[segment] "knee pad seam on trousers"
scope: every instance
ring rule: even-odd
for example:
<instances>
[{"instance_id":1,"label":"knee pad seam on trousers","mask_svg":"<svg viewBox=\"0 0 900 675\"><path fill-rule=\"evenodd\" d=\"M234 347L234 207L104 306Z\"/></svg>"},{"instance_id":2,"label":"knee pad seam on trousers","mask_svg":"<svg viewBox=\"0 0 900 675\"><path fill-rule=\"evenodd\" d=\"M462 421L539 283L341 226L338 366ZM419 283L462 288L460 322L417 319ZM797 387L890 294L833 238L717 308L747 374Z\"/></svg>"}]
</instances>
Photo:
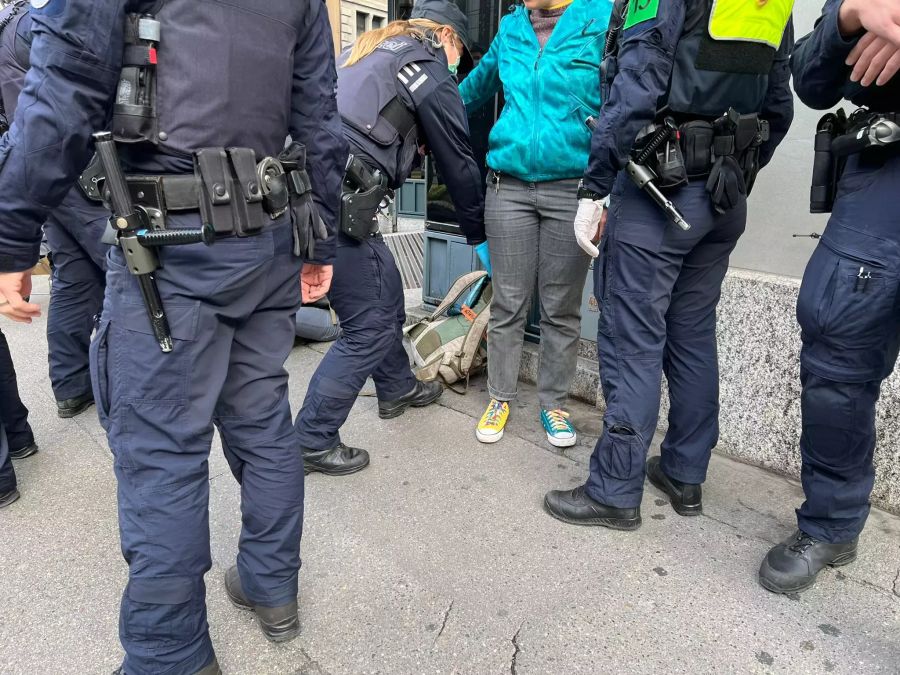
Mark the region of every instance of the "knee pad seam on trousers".
<instances>
[{"instance_id":1,"label":"knee pad seam on trousers","mask_svg":"<svg viewBox=\"0 0 900 675\"><path fill-rule=\"evenodd\" d=\"M193 599L195 582L189 577L157 577L152 579L136 578L132 577L129 581L127 591L129 599L146 604L167 605L174 605L183 604Z\"/></svg>"}]
</instances>

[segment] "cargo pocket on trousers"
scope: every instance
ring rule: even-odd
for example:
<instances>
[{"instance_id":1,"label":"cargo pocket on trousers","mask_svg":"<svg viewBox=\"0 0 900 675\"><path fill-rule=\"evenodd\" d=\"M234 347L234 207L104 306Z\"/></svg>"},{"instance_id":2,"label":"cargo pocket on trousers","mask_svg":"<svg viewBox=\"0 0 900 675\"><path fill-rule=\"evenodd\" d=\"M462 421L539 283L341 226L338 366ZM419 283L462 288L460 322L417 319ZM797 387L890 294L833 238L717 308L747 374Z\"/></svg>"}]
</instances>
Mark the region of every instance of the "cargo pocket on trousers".
<instances>
[{"instance_id":1,"label":"cargo pocket on trousers","mask_svg":"<svg viewBox=\"0 0 900 675\"><path fill-rule=\"evenodd\" d=\"M92 388L99 419L103 428L107 430L110 405L109 387L108 348L109 320L102 320L90 345L90 371Z\"/></svg>"},{"instance_id":2,"label":"cargo pocket on trousers","mask_svg":"<svg viewBox=\"0 0 900 675\"><path fill-rule=\"evenodd\" d=\"M642 444L638 434L612 430L607 434L610 440L608 451L600 454L599 461L603 474L619 480L628 480L632 478L638 467L642 466L644 461Z\"/></svg>"},{"instance_id":3,"label":"cargo pocket on trousers","mask_svg":"<svg viewBox=\"0 0 900 675\"><path fill-rule=\"evenodd\" d=\"M164 577L145 579L131 579L126 590L128 601L122 616L124 632L130 639L144 643L149 648L173 644L189 644L197 638L202 613L195 592L195 585L188 577Z\"/></svg>"},{"instance_id":4,"label":"cargo pocket on trousers","mask_svg":"<svg viewBox=\"0 0 900 675\"><path fill-rule=\"evenodd\" d=\"M123 381L123 390L130 401L184 403L189 396L189 385L193 371L193 343L197 336L200 302L180 304L163 301L174 346L171 352L163 354L155 337L144 305L124 303L114 308L110 318L113 323L113 349L116 355L115 365L120 370ZM120 320L122 330L117 330L116 322ZM116 344L115 338L120 338L123 344Z\"/></svg>"}]
</instances>

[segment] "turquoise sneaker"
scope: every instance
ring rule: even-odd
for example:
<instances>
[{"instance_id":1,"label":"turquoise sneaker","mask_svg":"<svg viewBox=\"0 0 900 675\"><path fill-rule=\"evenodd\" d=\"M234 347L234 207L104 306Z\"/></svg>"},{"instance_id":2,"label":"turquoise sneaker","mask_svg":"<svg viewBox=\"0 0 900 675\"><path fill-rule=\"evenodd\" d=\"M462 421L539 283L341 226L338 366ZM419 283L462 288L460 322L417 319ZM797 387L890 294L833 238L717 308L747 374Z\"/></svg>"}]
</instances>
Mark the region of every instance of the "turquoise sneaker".
<instances>
[{"instance_id":1,"label":"turquoise sneaker","mask_svg":"<svg viewBox=\"0 0 900 675\"><path fill-rule=\"evenodd\" d=\"M548 441L555 447L569 447L574 446L577 440L577 435L575 429L569 420L570 414L560 409L550 410L541 409L541 418L542 424L547 434Z\"/></svg>"}]
</instances>

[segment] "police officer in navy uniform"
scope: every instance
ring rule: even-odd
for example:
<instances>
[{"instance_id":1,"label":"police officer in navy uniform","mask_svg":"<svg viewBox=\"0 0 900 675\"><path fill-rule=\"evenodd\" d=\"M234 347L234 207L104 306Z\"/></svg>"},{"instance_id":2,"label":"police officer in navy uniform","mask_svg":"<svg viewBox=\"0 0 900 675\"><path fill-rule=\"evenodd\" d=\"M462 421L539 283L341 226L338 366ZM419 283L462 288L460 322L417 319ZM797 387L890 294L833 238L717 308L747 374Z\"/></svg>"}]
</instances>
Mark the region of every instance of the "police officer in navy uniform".
<instances>
[{"instance_id":1,"label":"police officer in navy uniform","mask_svg":"<svg viewBox=\"0 0 900 675\"><path fill-rule=\"evenodd\" d=\"M457 88L455 70L468 55L468 19L450 0L420 0L413 8L410 21L399 21L361 36L350 51L341 56L338 72L338 105L352 157L345 184L341 230L337 235L335 274L330 299L344 330L314 374L296 424L304 453L306 470L341 476L361 470L369 463L368 452L342 444L339 432L369 375L375 382L380 418L395 418L411 406L420 407L435 402L443 392L440 382L417 382L402 341L405 319L403 286L398 268L377 227L375 212L378 195L401 187L420 158L419 146L424 145L433 153L459 215L459 223L470 245L485 243L482 179L470 145L466 113ZM368 208L360 208L360 194L368 192L357 173L368 175L374 185L381 181Z\"/></svg>"},{"instance_id":2,"label":"police officer in navy uniform","mask_svg":"<svg viewBox=\"0 0 900 675\"><path fill-rule=\"evenodd\" d=\"M233 473L242 486L242 528L237 564L224 575L228 596L237 607L254 612L266 638L279 642L296 637L299 552L303 513L303 470L289 404L287 374L283 366L293 344L294 318L304 289L307 301L324 295L330 281L333 246L310 246L311 238L324 236L317 218L333 229L347 151L336 108L333 48L325 5L317 0L202 2L195 0L32 0L33 38L31 64L13 124L0 147L0 314L29 324L41 308L26 301L40 241L40 227L91 159L92 133L109 127L129 144L117 143L128 186L106 136L98 141L119 244L110 251L102 320L91 346L92 383L98 410L114 455L122 549L130 574L121 604L120 637L127 655L118 673L220 673L207 625L204 575L211 567L208 514L209 482L208 458L215 422ZM278 160L287 136L302 144ZM162 246L167 243L212 239L216 242ZM154 260L153 251L163 265L150 273Z\"/></svg>"},{"instance_id":3,"label":"police officer in navy uniform","mask_svg":"<svg viewBox=\"0 0 900 675\"><path fill-rule=\"evenodd\" d=\"M894 75L900 62L900 5L892 0L828 0L813 32L798 41L791 62L795 90L803 102L815 109L829 109L844 99L869 109L844 131L844 138L868 138L864 131L883 121L887 146L859 148L846 158L846 165L838 183L831 218L807 266L799 294L797 315L801 330L802 435L799 442L802 460L801 480L806 499L797 511L798 530L787 540L771 549L760 566L759 583L769 590L785 594L811 588L822 568L850 563L856 559L858 539L870 511L869 498L875 479L873 456L876 443L875 410L881 385L894 369L900 347L900 223L896 207L900 178L900 80ZM871 50L877 55L869 60L871 69L857 67Z\"/></svg>"},{"instance_id":4,"label":"police officer in navy uniform","mask_svg":"<svg viewBox=\"0 0 900 675\"><path fill-rule=\"evenodd\" d=\"M730 255L746 225L746 195L758 170L767 163L788 129L793 115L788 56L792 43L791 0L770 0L763 4L742 0L618 0L611 25L615 33L603 65L607 94L592 141L591 157L580 188L575 230L582 247L596 257L595 243L606 217L605 200L611 195L608 221L600 246L604 250L594 268L594 292L600 303L598 346L601 381L606 405L604 430L591 458L588 482L572 490L549 491L544 508L564 522L629 530L638 528L645 475L670 498L673 508L681 515L696 515L702 512L701 490L711 453L718 440L718 372L716 352L716 308ZM629 178L636 157L658 173L658 184L690 229L684 229ZM661 456L644 461L657 427L662 372L669 384L670 412Z\"/></svg>"},{"instance_id":5,"label":"police officer in navy uniform","mask_svg":"<svg viewBox=\"0 0 900 675\"><path fill-rule=\"evenodd\" d=\"M71 190L60 206L53 210L44 228L52 259L52 281L47 333L51 384L55 395L59 417L70 418L79 415L93 404L89 365L89 343L103 301L106 253L109 246L102 243L102 236L109 218L109 212L99 204L89 202L77 187ZM0 34L0 94L5 115L12 119L29 64L29 53L31 45L31 19L27 0L17 0L0 13L0 17L9 16L11 21Z\"/></svg>"}]
</instances>

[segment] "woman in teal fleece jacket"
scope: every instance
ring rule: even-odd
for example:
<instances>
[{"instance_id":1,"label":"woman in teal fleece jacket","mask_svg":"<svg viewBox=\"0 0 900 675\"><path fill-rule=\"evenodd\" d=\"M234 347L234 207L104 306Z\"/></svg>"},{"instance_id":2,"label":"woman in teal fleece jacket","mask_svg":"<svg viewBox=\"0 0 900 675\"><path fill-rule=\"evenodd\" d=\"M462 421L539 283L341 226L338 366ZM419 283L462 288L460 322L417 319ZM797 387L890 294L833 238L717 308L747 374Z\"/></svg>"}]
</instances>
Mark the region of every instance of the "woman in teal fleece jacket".
<instances>
[{"instance_id":1,"label":"woman in teal fleece jacket","mask_svg":"<svg viewBox=\"0 0 900 675\"><path fill-rule=\"evenodd\" d=\"M500 440L509 414L509 401L514 400L523 345L525 321L535 283L541 310L541 355L538 382L541 417L549 442L560 448L576 444L576 434L565 408L567 391L575 372L580 328L580 306L589 260L576 243L572 226L577 206L577 182L587 166L591 136L584 119L600 112L600 66L612 5L611 0L526 0L501 21L499 32L482 60L460 85L461 95L470 113L485 104L502 88L505 105L489 136L488 175L485 218L494 290L488 336L488 382L491 401L475 432L479 441L490 443Z\"/></svg>"}]
</instances>

